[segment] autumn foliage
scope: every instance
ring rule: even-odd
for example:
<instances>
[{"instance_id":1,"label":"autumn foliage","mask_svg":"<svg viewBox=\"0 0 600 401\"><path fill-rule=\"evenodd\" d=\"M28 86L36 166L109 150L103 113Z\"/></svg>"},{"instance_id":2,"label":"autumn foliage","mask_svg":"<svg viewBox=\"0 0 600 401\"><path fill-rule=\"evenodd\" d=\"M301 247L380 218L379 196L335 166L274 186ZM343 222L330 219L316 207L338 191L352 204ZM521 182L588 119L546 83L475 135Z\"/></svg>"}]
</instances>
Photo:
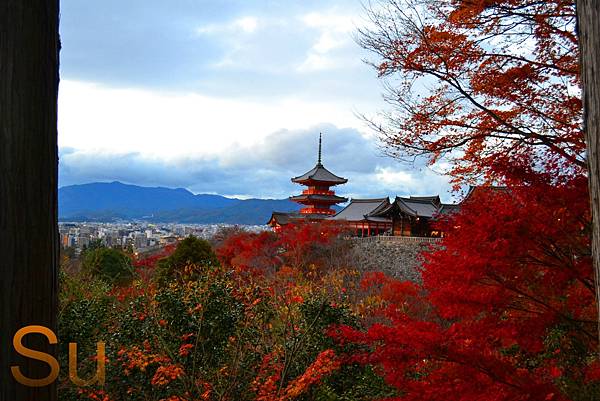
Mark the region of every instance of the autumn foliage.
<instances>
[{"instance_id":1,"label":"autumn foliage","mask_svg":"<svg viewBox=\"0 0 600 401\"><path fill-rule=\"evenodd\" d=\"M577 46L575 0L534 1L530 0L383 0L372 2L367 14L372 22L360 31L359 43L376 56L372 63L381 78L389 79L387 99L391 107L378 118L370 119L371 125L380 135L387 153L396 158L426 157L431 164L441 159L451 161L451 174L457 184L484 178L489 180L496 179L498 171L492 168L498 160L508 163L525 155L538 154L540 163L559 164L579 172L585 167L584 155L585 145L582 133L582 109Z\"/></svg>"},{"instance_id":2,"label":"autumn foliage","mask_svg":"<svg viewBox=\"0 0 600 401\"><path fill-rule=\"evenodd\" d=\"M430 163L445 161L455 184L494 183L473 189L458 211L436 219L444 238L421 253L420 281L402 281L358 267L342 225L309 222L286 225L278 232L251 233L236 228L213 238L213 249L201 241L202 258L190 258L184 246L132 262L137 272L131 285L117 287L101 280L62 274L60 331L63 340L77 342L85 354L100 337L109 344L108 361L111 370L105 388L73 391L62 381L65 399L190 401L205 400L289 401L294 400L533 401L600 400L600 362L590 242L590 218L584 157L574 1L563 0L383 0L370 4L371 24L360 32L360 43L379 57L373 64L382 78L390 78L390 110L383 125L373 121L390 156L426 156ZM81 363L83 372L92 372L93 358ZM160 265L169 267L167 276L160 274Z\"/></svg>"},{"instance_id":3,"label":"autumn foliage","mask_svg":"<svg viewBox=\"0 0 600 401\"><path fill-rule=\"evenodd\" d=\"M542 181L543 177L533 185L514 186L509 189L476 191L459 212L440 225L450 234L442 241L441 248L425 255L421 284L402 283L382 277L366 280L365 285L378 285L384 301L378 312L384 322L371 326L366 332L339 326L331 332L339 340L363 345L365 351L351 356L354 361L379 366L388 383L396 387L405 400L538 400L595 399L599 393L596 326L593 279L590 257L589 224L585 178L581 177L559 185Z\"/></svg>"},{"instance_id":4,"label":"autumn foliage","mask_svg":"<svg viewBox=\"0 0 600 401\"><path fill-rule=\"evenodd\" d=\"M197 401L202 400L252 400L275 401L309 399L334 393L353 398L374 399L389 394L391 390L369 367L343 363L344 348L327 335L327 328L334 323L358 327L358 318L348 289L358 288L358 273L344 265L333 266L328 254L347 242L339 237L340 227L309 223L286 228L280 234L235 231L221 240L216 250L221 264L205 252L204 244L188 241L154 255L134 260L137 277L129 286L114 286L84 277L63 276L61 331L63 339L79 343L80 355L94 355L94 341L102 339L107 343L107 382L102 389L75 390L64 377L61 396L66 399ZM160 264L173 260L183 261L174 268L170 281L165 283ZM94 371L94 358L84 359L79 363L82 378ZM201 252L206 263L195 263L189 258ZM89 289L82 293L75 290L82 286Z\"/></svg>"}]
</instances>

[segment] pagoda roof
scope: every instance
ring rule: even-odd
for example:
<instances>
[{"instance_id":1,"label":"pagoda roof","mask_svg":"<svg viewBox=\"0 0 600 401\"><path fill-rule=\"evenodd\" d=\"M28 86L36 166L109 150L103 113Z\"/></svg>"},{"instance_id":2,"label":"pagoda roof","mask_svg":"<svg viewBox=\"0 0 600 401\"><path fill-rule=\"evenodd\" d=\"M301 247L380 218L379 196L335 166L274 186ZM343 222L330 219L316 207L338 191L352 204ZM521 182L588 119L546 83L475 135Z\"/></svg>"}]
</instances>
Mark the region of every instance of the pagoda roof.
<instances>
[{"instance_id":1,"label":"pagoda roof","mask_svg":"<svg viewBox=\"0 0 600 401\"><path fill-rule=\"evenodd\" d=\"M339 203L347 201L347 198L341 197L336 195L332 195L310 194L306 195L302 194L303 195L298 195L289 197L290 200L297 202L312 201L330 203Z\"/></svg>"},{"instance_id":2,"label":"pagoda roof","mask_svg":"<svg viewBox=\"0 0 600 401\"><path fill-rule=\"evenodd\" d=\"M338 176L334 174L328 170L319 162L314 168L300 176L292 178L291 181L297 183L303 184L308 182L325 183L333 185L343 184L347 182L347 179Z\"/></svg>"},{"instance_id":3,"label":"pagoda roof","mask_svg":"<svg viewBox=\"0 0 600 401\"><path fill-rule=\"evenodd\" d=\"M358 221L361 221L369 219L371 214L387 207L390 203L388 198L364 199L352 199L348 205L334 216L329 218L333 220ZM373 221L379 220L377 218Z\"/></svg>"}]
</instances>

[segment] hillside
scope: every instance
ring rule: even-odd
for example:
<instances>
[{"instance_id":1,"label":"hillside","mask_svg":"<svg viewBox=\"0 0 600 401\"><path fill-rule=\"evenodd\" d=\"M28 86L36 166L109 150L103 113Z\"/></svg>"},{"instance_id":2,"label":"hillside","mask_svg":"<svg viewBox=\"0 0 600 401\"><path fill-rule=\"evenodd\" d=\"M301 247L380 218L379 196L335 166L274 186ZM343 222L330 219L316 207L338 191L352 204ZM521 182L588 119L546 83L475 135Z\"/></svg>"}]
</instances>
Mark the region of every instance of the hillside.
<instances>
[{"instance_id":1,"label":"hillside","mask_svg":"<svg viewBox=\"0 0 600 401\"><path fill-rule=\"evenodd\" d=\"M59 189L59 220L64 221L98 221L105 222L135 219L162 222L195 223L265 224L273 211L298 211L298 205L286 199L250 199L244 200L209 194L195 194L183 188L147 187L112 182L110 183L94 183L66 186Z\"/></svg>"}]
</instances>

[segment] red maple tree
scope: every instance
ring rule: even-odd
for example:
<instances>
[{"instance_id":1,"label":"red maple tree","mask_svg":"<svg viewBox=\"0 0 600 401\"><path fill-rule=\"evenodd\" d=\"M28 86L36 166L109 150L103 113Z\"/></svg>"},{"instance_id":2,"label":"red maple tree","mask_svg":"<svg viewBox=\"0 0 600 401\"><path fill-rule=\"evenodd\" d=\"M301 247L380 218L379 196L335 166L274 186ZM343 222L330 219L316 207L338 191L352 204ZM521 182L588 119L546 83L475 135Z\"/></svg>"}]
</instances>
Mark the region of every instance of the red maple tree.
<instances>
[{"instance_id":1,"label":"red maple tree","mask_svg":"<svg viewBox=\"0 0 600 401\"><path fill-rule=\"evenodd\" d=\"M600 365L597 355L595 292L590 256L590 218L585 171L585 144L582 130L575 4L573 0L450 0L446 1L384 0L368 10L373 24L361 32L361 44L380 57L374 64L380 76L400 79L389 86L388 101L393 105L383 124L373 122L391 156L426 156L431 164L443 158L451 163L449 172L457 185L476 181L501 182L503 187L477 189L457 213L438 223L446 235L439 247L424 255L421 284L403 283L377 275L365 278L364 285L378 288L382 302L378 322L361 331L347 327L332 328L331 334L340 341L362 345L362 351L350 356L353 361L377 366L387 382L397 388L400 400L592 400L600 398Z\"/></svg>"},{"instance_id":2,"label":"red maple tree","mask_svg":"<svg viewBox=\"0 0 600 401\"><path fill-rule=\"evenodd\" d=\"M538 400L595 399L600 393L596 352L598 344L595 334L596 314L589 242L589 212L585 177L581 176L557 184L550 175L529 172L527 184L523 173L518 174L519 184L507 188L476 191L462 206L461 211L440 223L440 228L449 233L438 249L426 254L422 274L422 284L404 283L389 279L370 277L366 284L383 286L380 292L385 304L379 313L384 322L372 325L366 332L340 326L331 333L341 341L366 345L364 352L353 355L352 360L378 366L388 382L396 387L405 400Z\"/></svg>"},{"instance_id":3,"label":"red maple tree","mask_svg":"<svg viewBox=\"0 0 600 401\"><path fill-rule=\"evenodd\" d=\"M574 0L383 0L373 3L367 12L372 23L360 31L359 43L377 56L372 62L381 78L388 78L386 101L392 106L379 118L369 118L371 125L380 135L387 153L396 158L425 156L432 164L444 157L452 162L451 173L459 184L466 179L496 179L494 166L498 160L506 163L526 155L538 154L540 163L560 164L577 172L585 167L585 145L582 130L582 115L577 36L575 31L576 15Z\"/></svg>"},{"instance_id":4,"label":"red maple tree","mask_svg":"<svg viewBox=\"0 0 600 401\"><path fill-rule=\"evenodd\" d=\"M283 266L287 266L298 269L304 269L311 264L322 266L326 264L323 260L328 256L319 251L328 250L332 243L343 231L343 226L330 222L324 221L320 222L298 221L291 224L284 225L277 233L268 231L256 233L242 231L229 236L220 243L216 250L217 255L224 266L233 268L239 271L247 271L259 274L273 273Z\"/></svg>"}]
</instances>

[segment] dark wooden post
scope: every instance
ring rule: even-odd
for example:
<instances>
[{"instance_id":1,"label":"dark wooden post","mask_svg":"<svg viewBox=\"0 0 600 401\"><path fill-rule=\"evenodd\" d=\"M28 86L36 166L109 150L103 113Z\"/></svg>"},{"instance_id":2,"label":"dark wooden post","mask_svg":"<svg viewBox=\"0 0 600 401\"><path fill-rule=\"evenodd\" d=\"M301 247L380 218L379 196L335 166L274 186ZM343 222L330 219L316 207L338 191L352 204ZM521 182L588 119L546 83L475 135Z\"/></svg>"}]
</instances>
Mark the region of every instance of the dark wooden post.
<instances>
[{"instance_id":1,"label":"dark wooden post","mask_svg":"<svg viewBox=\"0 0 600 401\"><path fill-rule=\"evenodd\" d=\"M584 119L584 127L587 145L589 174L589 187L593 220L592 229L592 247L594 271L595 275L596 299L600 312L600 180L600 0L577 0L578 25L583 91ZM600 323L598 328L600 340Z\"/></svg>"},{"instance_id":2,"label":"dark wooden post","mask_svg":"<svg viewBox=\"0 0 600 401\"><path fill-rule=\"evenodd\" d=\"M30 378L45 378L51 370L44 362L22 357L14 352L12 340L16 330L29 325L43 325L56 332L58 244L57 221L57 113L59 45L58 28L59 7L58 0L1 0L0 5L0 401L38 401L57 400L56 385L40 387L27 387L16 382L11 374L10 365L19 365L24 375ZM55 350L41 334L31 334L24 339L23 344L33 349L52 354Z\"/></svg>"}]
</instances>

